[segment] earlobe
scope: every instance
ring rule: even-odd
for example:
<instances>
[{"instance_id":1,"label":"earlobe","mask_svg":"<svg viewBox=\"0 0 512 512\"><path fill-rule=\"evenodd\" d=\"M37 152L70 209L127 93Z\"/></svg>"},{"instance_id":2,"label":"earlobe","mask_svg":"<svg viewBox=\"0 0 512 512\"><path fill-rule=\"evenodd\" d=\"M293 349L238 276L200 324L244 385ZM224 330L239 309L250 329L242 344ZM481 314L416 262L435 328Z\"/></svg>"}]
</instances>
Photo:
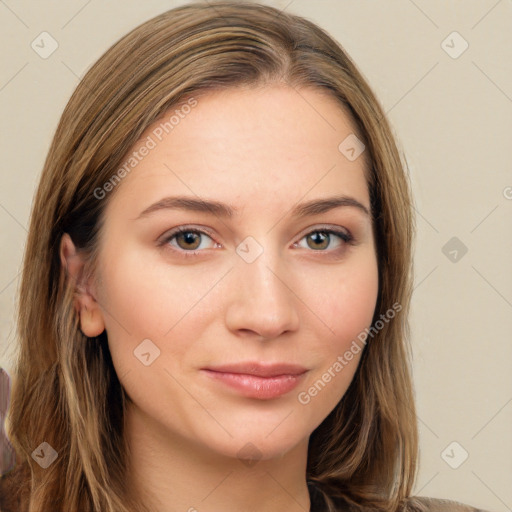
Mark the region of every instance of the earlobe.
<instances>
[{"instance_id":1,"label":"earlobe","mask_svg":"<svg viewBox=\"0 0 512 512\"><path fill-rule=\"evenodd\" d=\"M80 311L80 320L81 330L84 335L88 337L97 337L104 331L105 327L103 319L101 312L96 305L93 309L89 309L84 305Z\"/></svg>"},{"instance_id":2,"label":"earlobe","mask_svg":"<svg viewBox=\"0 0 512 512\"><path fill-rule=\"evenodd\" d=\"M85 263L81 254L79 254L69 234L64 233L61 239L60 248L60 254L61 264L66 273L66 278L71 280L75 289L74 308L80 316L80 321L81 331L88 337L94 337L98 336L104 331L105 327L102 313L95 298L89 290L87 283L82 283L83 279Z\"/></svg>"}]
</instances>

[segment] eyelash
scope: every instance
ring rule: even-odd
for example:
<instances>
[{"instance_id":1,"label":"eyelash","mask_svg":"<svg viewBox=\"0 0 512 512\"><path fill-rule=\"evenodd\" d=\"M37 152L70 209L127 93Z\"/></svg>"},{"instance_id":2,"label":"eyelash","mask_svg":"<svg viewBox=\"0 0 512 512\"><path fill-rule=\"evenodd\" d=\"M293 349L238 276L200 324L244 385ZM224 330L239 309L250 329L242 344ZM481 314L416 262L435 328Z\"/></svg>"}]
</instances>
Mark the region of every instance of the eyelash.
<instances>
[{"instance_id":1,"label":"eyelash","mask_svg":"<svg viewBox=\"0 0 512 512\"><path fill-rule=\"evenodd\" d=\"M188 250L178 249L170 245L169 242L181 233L193 233L201 235L205 235L212 238L212 235L205 231L195 228L190 228L183 226L173 230L160 241L158 245L161 247L165 246L167 248L186 257L193 257L198 255L205 250L186 251ZM343 231L330 228L317 228L303 235L300 240L301 240L315 233L321 233L329 235L334 235L339 237L343 243L343 245L355 245L355 238L350 233ZM342 246L337 248L329 250L318 250L310 249L314 252L331 254L342 250Z\"/></svg>"}]
</instances>

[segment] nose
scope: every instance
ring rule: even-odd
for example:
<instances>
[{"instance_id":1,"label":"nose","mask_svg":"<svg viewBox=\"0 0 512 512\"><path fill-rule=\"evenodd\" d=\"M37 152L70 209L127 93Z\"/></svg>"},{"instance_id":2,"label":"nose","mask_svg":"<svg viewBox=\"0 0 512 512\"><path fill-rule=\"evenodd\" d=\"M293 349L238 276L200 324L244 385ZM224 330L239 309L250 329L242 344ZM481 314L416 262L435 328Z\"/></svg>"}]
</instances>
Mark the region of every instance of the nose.
<instances>
[{"instance_id":1,"label":"nose","mask_svg":"<svg viewBox=\"0 0 512 512\"><path fill-rule=\"evenodd\" d=\"M299 324L298 305L298 299L293 292L293 283L290 283L290 274L280 262L265 250L252 264L239 259L232 273L233 285L226 313L226 324L228 329L238 335L261 337L268 339L274 339L285 333L297 330Z\"/></svg>"}]
</instances>

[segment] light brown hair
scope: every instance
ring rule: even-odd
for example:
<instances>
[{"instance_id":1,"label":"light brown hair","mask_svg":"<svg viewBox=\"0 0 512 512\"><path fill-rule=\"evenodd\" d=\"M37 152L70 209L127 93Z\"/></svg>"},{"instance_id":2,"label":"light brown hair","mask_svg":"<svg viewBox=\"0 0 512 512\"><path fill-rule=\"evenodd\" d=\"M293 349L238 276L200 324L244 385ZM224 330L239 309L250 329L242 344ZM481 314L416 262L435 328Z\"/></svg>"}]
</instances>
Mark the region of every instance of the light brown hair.
<instances>
[{"instance_id":1,"label":"light brown hair","mask_svg":"<svg viewBox=\"0 0 512 512\"><path fill-rule=\"evenodd\" d=\"M123 418L127 399L112 365L105 332L94 340L83 335L73 303L76 283L68 278L59 261L59 242L66 232L87 258L89 275L94 274L103 212L111 194L100 200L92 193L111 179L143 132L169 109L208 92L239 86L287 85L294 88L311 87L331 95L350 116L355 132L365 145L365 169L371 205L379 271L379 288L374 323L397 302L402 308L369 340L351 385L337 406L310 437L306 479L316 482L327 498L332 511L339 497L362 511L365 507L394 512L411 492L417 464L417 424L410 371L408 311L412 288L412 251L414 226L408 177L389 123L371 88L341 46L319 27L304 18L254 3L230 2L197 2L165 12L137 27L109 49L86 73L64 110L47 157L33 205L23 267L18 308L19 350L15 368L7 431L17 454L17 467L7 476L17 483L9 488L23 512L70 511L131 512L145 510L142 504L129 501L124 484L128 449L123 438ZM59 453L57 461L44 470L30 457L34 449L45 440Z\"/></svg>"}]
</instances>

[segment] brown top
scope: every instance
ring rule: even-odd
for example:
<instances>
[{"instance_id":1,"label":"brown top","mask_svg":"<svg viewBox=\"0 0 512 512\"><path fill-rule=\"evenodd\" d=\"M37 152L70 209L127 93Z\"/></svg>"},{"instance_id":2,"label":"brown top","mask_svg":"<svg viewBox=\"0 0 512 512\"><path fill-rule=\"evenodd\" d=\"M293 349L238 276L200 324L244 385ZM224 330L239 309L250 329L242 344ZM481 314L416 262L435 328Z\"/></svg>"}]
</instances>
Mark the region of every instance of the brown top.
<instances>
[{"instance_id":1,"label":"brown top","mask_svg":"<svg viewBox=\"0 0 512 512\"><path fill-rule=\"evenodd\" d=\"M488 512L456 501L417 496L419 497L409 497L399 512ZM322 495L313 481L308 483L311 501L311 512L329 512ZM337 509L341 512L355 512L358 508L352 507L347 503L341 503L337 502ZM363 512L371 512L370 509L365 508Z\"/></svg>"},{"instance_id":2,"label":"brown top","mask_svg":"<svg viewBox=\"0 0 512 512\"><path fill-rule=\"evenodd\" d=\"M17 468L3 475L0 475L0 512L24 512L28 509L27 504L23 502L22 493L16 483L17 477L22 471L26 471L28 467L18 466ZM400 512L487 512L485 511L459 502L448 500L423 497L410 497L404 507ZM326 507L322 495L318 490L314 483L308 481L308 487L310 492L311 504L311 512L326 512ZM340 512L348 512L351 507L340 506Z\"/></svg>"}]
</instances>

